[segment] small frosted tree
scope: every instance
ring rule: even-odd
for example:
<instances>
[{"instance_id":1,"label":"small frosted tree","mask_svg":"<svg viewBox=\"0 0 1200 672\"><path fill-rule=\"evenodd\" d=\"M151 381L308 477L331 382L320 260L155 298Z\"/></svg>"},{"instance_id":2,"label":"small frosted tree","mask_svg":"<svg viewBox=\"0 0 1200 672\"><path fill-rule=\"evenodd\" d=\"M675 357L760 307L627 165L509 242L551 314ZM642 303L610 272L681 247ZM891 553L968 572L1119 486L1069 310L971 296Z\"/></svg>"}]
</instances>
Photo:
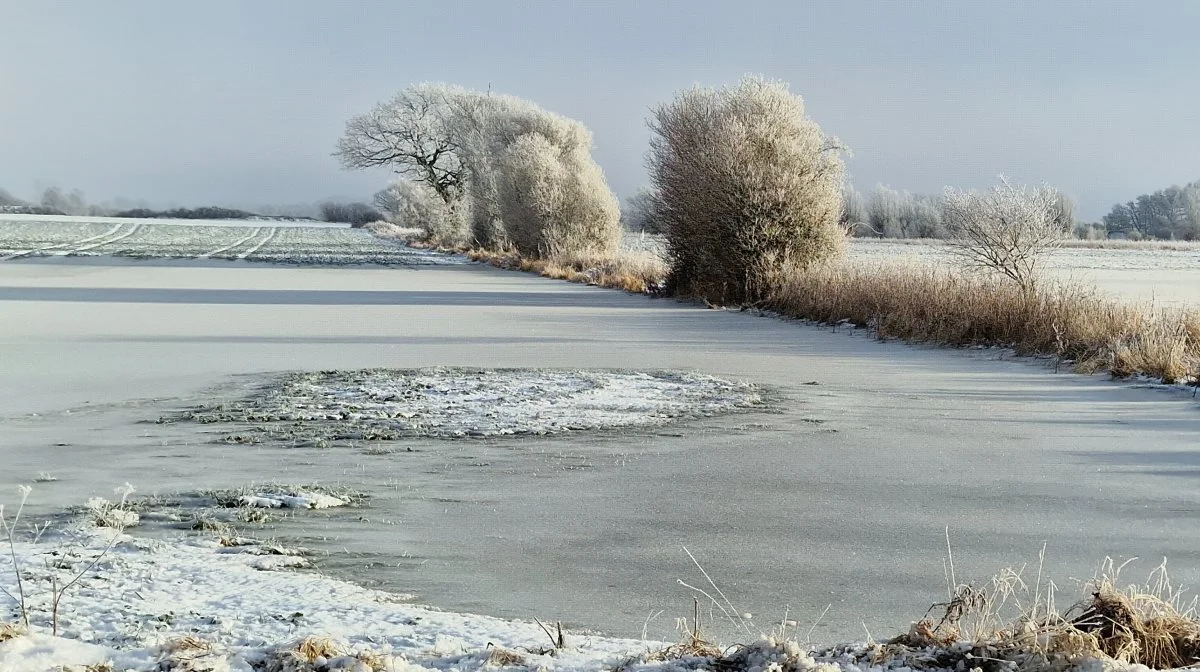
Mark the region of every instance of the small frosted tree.
<instances>
[{"instance_id":1,"label":"small frosted tree","mask_svg":"<svg viewBox=\"0 0 1200 672\"><path fill-rule=\"evenodd\" d=\"M840 145L806 115L801 97L792 94L784 83L748 76L736 86L718 89L696 87L682 92L671 102L655 109L650 124L653 134L647 162L653 185L660 197L658 209L672 262L669 286L676 294L697 296L721 303L753 302L766 297L782 274L834 256L844 249L845 233L841 226L843 171Z\"/></svg>"},{"instance_id":2,"label":"small frosted tree","mask_svg":"<svg viewBox=\"0 0 1200 672\"><path fill-rule=\"evenodd\" d=\"M1031 292L1036 288L1042 263L1046 254L1060 245L1065 235L1061 222L1062 207L1057 190L1044 186L1034 188L1014 185L1002 177L1002 183L984 191L961 191L947 187L942 200L942 218L948 232L949 251L966 267L993 272L1018 284L1023 291Z\"/></svg>"},{"instance_id":3,"label":"small frosted tree","mask_svg":"<svg viewBox=\"0 0 1200 672\"><path fill-rule=\"evenodd\" d=\"M401 226L420 229L428 242L447 247L457 247L465 244L468 237L467 222L463 212L465 205L461 200L447 204L428 184L407 180L398 180L374 195L374 203L391 223Z\"/></svg>"},{"instance_id":4,"label":"small frosted tree","mask_svg":"<svg viewBox=\"0 0 1200 672\"><path fill-rule=\"evenodd\" d=\"M839 221L840 226L850 235L867 235L871 231L868 222L868 216L867 199L851 185L848 183L843 186L842 195L843 204Z\"/></svg>"},{"instance_id":5,"label":"small frosted tree","mask_svg":"<svg viewBox=\"0 0 1200 672\"><path fill-rule=\"evenodd\" d=\"M621 212L621 220L625 229L629 231L656 234L662 233L658 220L657 210L659 197L653 189L641 188L634 195L627 198Z\"/></svg>"}]
</instances>

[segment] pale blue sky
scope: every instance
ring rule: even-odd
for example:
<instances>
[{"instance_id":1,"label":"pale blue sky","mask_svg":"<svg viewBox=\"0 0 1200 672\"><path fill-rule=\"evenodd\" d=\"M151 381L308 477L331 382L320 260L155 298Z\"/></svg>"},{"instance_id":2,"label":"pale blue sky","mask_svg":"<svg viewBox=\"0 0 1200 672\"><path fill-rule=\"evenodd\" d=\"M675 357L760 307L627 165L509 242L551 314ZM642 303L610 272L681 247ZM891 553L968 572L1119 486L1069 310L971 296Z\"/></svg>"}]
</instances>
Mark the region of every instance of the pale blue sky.
<instances>
[{"instance_id":1,"label":"pale blue sky","mask_svg":"<svg viewBox=\"0 0 1200 672\"><path fill-rule=\"evenodd\" d=\"M0 0L0 186L27 198L49 183L81 188L92 202L121 196L180 205L311 202L334 194L368 198L388 175L342 172L330 153L346 119L412 82L441 81L515 94L585 122L595 133L595 155L619 195L628 195L643 183L647 109L692 83L729 84L746 72L784 79L805 98L812 117L854 149L848 167L859 189L882 183L916 192L986 185L998 174L1059 186L1079 199L1082 216L1095 219L1116 201L1200 176L1200 2L1186 0L1151 2L1012 2L662 1L415 2L211 1L207 2Z\"/></svg>"}]
</instances>

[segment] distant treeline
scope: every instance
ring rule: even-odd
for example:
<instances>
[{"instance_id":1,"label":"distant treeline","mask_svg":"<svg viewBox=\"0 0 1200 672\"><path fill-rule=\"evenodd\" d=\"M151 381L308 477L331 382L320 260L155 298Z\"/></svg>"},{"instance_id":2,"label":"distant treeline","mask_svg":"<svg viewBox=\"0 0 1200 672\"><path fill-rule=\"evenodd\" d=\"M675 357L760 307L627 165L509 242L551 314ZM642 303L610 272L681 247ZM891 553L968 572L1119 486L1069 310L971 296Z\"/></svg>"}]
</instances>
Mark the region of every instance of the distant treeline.
<instances>
[{"instance_id":1,"label":"distant treeline","mask_svg":"<svg viewBox=\"0 0 1200 672\"><path fill-rule=\"evenodd\" d=\"M58 187L50 187L43 192L40 203L26 202L0 187L0 213L44 215L171 219L202 220L316 220L361 226L383 218L377 209L365 203L341 203L328 201L317 204L282 206L262 206L253 211L237 208L210 206L187 208L156 209L125 199L119 199L113 204L88 204L82 192L77 189L68 192Z\"/></svg>"},{"instance_id":2,"label":"distant treeline","mask_svg":"<svg viewBox=\"0 0 1200 672\"><path fill-rule=\"evenodd\" d=\"M1101 219L1103 228L1108 234L1119 233L1131 238L1174 240L1200 240L1200 180L1181 186L1173 186L1148 194L1141 195L1125 203L1115 205L1110 212Z\"/></svg>"},{"instance_id":3,"label":"distant treeline","mask_svg":"<svg viewBox=\"0 0 1200 672\"><path fill-rule=\"evenodd\" d=\"M1059 194L1056 218L1063 231L1084 239L1116 238L1200 241L1200 180L1181 186L1172 186L1117 205L1099 222L1076 222L1074 202L1064 194ZM946 238L940 196L899 191L881 185L865 195L848 185L843 192L842 224L855 235L896 238Z\"/></svg>"},{"instance_id":4,"label":"distant treeline","mask_svg":"<svg viewBox=\"0 0 1200 672\"><path fill-rule=\"evenodd\" d=\"M948 236L943 209L944 199L943 195L916 194L906 191L897 191L881 184L868 194L859 193L852 185L846 185L843 190L842 226L856 236L863 237L908 238L944 238ZM1075 228L1075 204L1069 197L1056 191L1054 221L1063 232L1072 232Z\"/></svg>"},{"instance_id":5,"label":"distant treeline","mask_svg":"<svg viewBox=\"0 0 1200 672\"><path fill-rule=\"evenodd\" d=\"M146 208L138 208L115 212L111 216L115 217L130 218L192 219L221 220L232 220L255 218L255 214L241 210L217 207L200 207L198 208L178 208L167 210L154 210Z\"/></svg>"}]
</instances>

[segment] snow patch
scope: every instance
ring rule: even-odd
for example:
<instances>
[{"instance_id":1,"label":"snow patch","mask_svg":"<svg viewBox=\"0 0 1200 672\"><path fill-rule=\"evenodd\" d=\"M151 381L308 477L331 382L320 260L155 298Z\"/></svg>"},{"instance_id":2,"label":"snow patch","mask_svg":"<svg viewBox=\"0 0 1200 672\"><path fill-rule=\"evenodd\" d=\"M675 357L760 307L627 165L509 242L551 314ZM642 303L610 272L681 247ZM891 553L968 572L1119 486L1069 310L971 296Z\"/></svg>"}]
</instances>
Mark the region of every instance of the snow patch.
<instances>
[{"instance_id":1,"label":"snow patch","mask_svg":"<svg viewBox=\"0 0 1200 672\"><path fill-rule=\"evenodd\" d=\"M238 502L244 506L262 508L322 509L345 506L348 502L337 497L317 492L297 492L292 494L270 493L257 493L253 495L244 495L238 498Z\"/></svg>"}]
</instances>

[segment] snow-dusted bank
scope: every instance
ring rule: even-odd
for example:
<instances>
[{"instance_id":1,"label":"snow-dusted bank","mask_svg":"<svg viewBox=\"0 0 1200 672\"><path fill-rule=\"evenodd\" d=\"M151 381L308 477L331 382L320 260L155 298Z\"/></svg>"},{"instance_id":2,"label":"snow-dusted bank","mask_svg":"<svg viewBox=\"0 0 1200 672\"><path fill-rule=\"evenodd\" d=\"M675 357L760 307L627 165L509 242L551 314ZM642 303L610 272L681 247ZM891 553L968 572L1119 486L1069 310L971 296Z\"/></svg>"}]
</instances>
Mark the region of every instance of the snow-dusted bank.
<instances>
[{"instance_id":1,"label":"snow-dusted bank","mask_svg":"<svg viewBox=\"0 0 1200 672\"><path fill-rule=\"evenodd\" d=\"M545 672L682 672L694 670L725 672L847 672L933 670L1147 670L1086 651L1059 651L1043 641L1036 652L1018 652L956 639L957 619L949 631L933 620L922 620L906 635L882 644L871 642L813 649L807 644L801 623L785 620L757 634L743 623L746 639L724 648L701 640L699 623L681 621L681 643L603 637L544 624L441 611L407 603L404 596L364 588L297 568L308 567L296 550L229 535L195 534L165 541L147 539L92 523L61 534L38 534L34 541L12 541L0 561L0 588L9 598L11 619L0 621L0 670L7 672L329 672L466 672L485 669L518 669Z\"/></svg>"}]
</instances>

